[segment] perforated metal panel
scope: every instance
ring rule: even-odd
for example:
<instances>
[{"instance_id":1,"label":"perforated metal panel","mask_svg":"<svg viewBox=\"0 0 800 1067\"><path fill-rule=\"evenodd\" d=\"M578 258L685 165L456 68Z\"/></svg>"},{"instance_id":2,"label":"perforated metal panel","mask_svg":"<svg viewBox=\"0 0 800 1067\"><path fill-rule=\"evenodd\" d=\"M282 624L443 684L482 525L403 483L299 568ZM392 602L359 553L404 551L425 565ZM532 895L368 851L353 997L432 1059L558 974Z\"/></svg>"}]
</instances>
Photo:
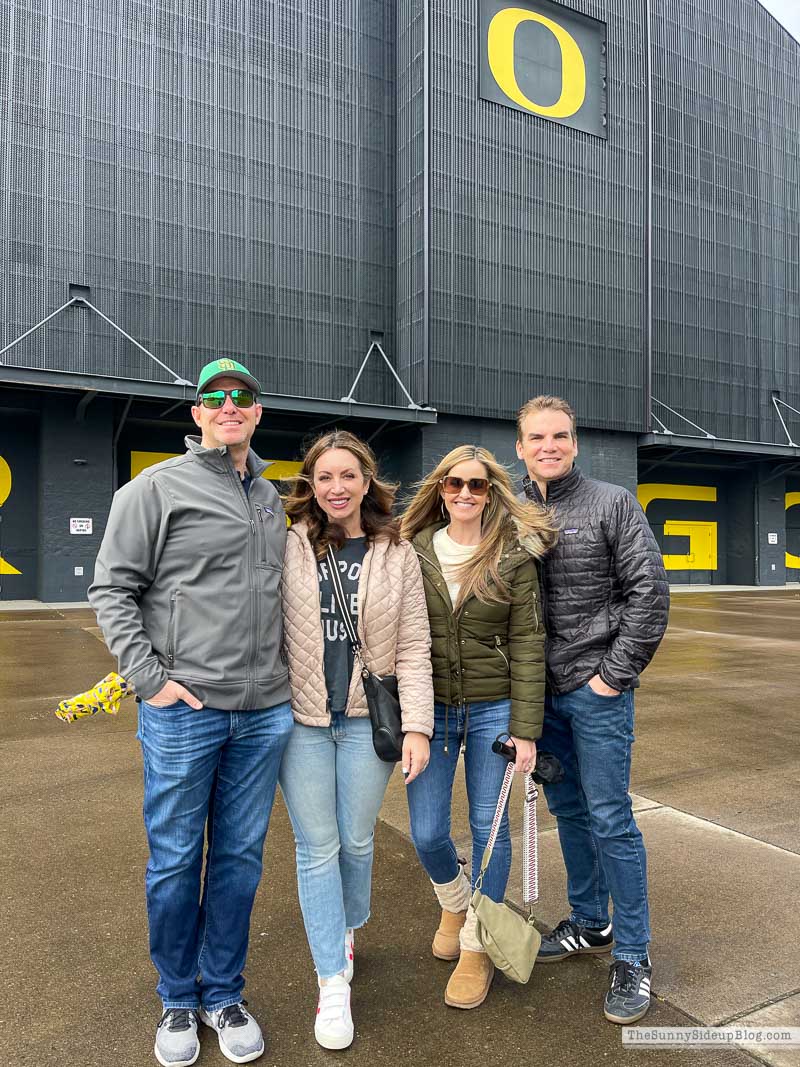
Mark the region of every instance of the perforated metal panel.
<instances>
[{"instance_id":1,"label":"perforated metal panel","mask_svg":"<svg viewBox=\"0 0 800 1067\"><path fill-rule=\"evenodd\" d=\"M423 146L423 64L420 54L422 4L400 6L411 26L401 36L398 82L400 93L400 173L398 239L401 250L399 328L405 359L419 360L424 301L430 317L429 368L430 400L437 407L466 414L509 417L529 395L549 390L570 397L587 424L624 430L642 428L646 371L644 352L644 221L646 100L642 4L631 0L578 0L570 6L608 24L608 140L604 140L477 98L476 59L480 46L477 7L430 0L430 130L429 288L424 292Z\"/></svg>"},{"instance_id":2,"label":"perforated metal panel","mask_svg":"<svg viewBox=\"0 0 800 1067\"><path fill-rule=\"evenodd\" d=\"M191 377L197 366L220 352L245 357L270 391L338 397L348 390L374 330L392 354L394 321L394 10L378 0L275 2L268 0L146 0L41 0L14 4L0 0L0 95L11 104L0 119L3 208L2 337L6 343L66 301L69 282L90 285L94 303L178 372ZM157 367L85 310L74 309L8 355L8 362L134 377L162 377ZM396 391L377 366L362 378L359 399L392 402Z\"/></svg>"},{"instance_id":3,"label":"perforated metal panel","mask_svg":"<svg viewBox=\"0 0 800 1067\"><path fill-rule=\"evenodd\" d=\"M770 390L779 389L784 400L800 408L800 169L797 138L800 127L800 45L754 0L716 0L703 4L654 0L655 201L654 392L658 397L719 437L787 443L770 400ZM676 432L693 432L673 416L655 409Z\"/></svg>"}]
</instances>

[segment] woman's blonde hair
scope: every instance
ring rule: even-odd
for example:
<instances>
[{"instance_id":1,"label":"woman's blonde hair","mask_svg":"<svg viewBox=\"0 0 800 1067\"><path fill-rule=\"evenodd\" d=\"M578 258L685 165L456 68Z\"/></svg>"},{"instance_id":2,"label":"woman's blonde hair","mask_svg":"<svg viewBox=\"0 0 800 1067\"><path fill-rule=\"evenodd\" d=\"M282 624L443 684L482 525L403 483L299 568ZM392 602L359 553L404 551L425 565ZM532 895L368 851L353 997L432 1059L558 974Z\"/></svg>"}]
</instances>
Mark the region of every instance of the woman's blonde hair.
<instances>
[{"instance_id":1,"label":"woman's blonde hair","mask_svg":"<svg viewBox=\"0 0 800 1067\"><path fill-rule=\"evenodd\" d=\"M499 573L499 564L505 544L516 539L536 558L541 558L556 541L556 529L550 514L534 502L521 502L515 494L510 473L488 450L479 446L461 445L449 452L416 487L416 492L402 518L401 537L410 540L423 529L435 523L442 525L444 517L441 481L458 463L474 460L480 462L486 469L490 485L487 502L482 515L481 539L473 555L456 569L455 573L460 585L456 608L473 595L483 602L511 603L511 593Z\"/></svg>"},{"instance_id":2,"label":"woman's blonde hair","mask_svg":"<svg viewBox=\"0 0 800 1067\"><path fill-rule=\"evenodd\" d=\"M292 483L291 491L284 499L285 512L293 523L302 522L306 525L308 537L317 558L323 558L330 543L337 550L343 547L347 539L346 530L338 523L331 521L316 500L313 481L315 465L324 454L333 449L349 450L359 464L363 477L371 482L361 504L361 524L369 546L378 536L388 537L394 544L399 542L399 523L393 516L393 508L397 485L379 479L377 459L369 445L348 431L335 430L317 437L304 453L300 472L286 480Z\"/></svg>"}]
</instances>

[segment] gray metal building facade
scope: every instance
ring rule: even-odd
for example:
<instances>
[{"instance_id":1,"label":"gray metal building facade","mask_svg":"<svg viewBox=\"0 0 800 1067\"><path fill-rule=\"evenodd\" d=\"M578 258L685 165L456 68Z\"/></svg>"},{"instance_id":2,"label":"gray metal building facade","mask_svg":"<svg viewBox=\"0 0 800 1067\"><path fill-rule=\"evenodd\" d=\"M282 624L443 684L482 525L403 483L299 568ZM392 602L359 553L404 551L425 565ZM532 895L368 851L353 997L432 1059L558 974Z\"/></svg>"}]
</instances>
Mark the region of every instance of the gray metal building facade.
<instances>
[{"instance_id":1,"label":"gray metal building facade","mask_svg":"<svg viewBox=\"0 0 800 1067\"><path fill-rule=\"evenodd\" d=\"M674 580L777 584L800 577L800 447L800 416L775 401L800 408L800 242L797 130L800 126L800 46L753 0L716 0L703 6L681 0L519 0L536 15L512 39L535 60L519 62L519 77L536 78L536 57L551 74L560 60L552 25L581 17L604 42L587 90L601 95L605 123L595 134L481 97L478 85L486 44L486 0L446 4L441 0L161 0L0 0L0 187L3 209L0 349L77 295L86 299L169 368L156 364L80 301L0 357L0 599L82 600L112 492L144 459L180 450L191 388L176 384L217 354L245 358L270 393L258 450L275 461L293 461L306 435L337 421L371 437L391 474L409 482L454 443L479 440L512 461L515 409L543 390L567 396L580 412L582 465L592 474L638 488ZM421 409L409 407L376 349L350 401L343 402L373 341L383 347ZM70 518L93 518L92 534L70 534Z\"/></svg>"}]
</instances>

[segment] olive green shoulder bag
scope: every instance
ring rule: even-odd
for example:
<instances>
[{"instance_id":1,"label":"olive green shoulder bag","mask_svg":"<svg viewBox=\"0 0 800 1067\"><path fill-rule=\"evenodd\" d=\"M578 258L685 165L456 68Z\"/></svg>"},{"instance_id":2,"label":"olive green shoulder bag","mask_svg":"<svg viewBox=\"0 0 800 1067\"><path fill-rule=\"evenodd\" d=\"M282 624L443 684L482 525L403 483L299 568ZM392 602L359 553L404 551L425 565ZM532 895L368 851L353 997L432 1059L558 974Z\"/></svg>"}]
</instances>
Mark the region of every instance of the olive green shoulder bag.
<instances>
[{"instance_id":1,"label":"olive green shoulder bag","mask_svg":"<svg viewBox=\"0 0 800 1067\"><path fill-rule=\"evenodd\" d=\"M541 944L541 936L534 924L532 906L538 899L538 865L536 803L538 791L531 775L524 774L525 790L523 836L523 903L530 909L527 919L504 903L497 903L481 893L482 881L490 860L510 791L514 775L514 765L509 762L503 782L488 843L484 852L472 899L472 905L478 921L477 934L485 950L493 962L510 980L525 984L529 979Z\"/></svg>"}]
</instances>

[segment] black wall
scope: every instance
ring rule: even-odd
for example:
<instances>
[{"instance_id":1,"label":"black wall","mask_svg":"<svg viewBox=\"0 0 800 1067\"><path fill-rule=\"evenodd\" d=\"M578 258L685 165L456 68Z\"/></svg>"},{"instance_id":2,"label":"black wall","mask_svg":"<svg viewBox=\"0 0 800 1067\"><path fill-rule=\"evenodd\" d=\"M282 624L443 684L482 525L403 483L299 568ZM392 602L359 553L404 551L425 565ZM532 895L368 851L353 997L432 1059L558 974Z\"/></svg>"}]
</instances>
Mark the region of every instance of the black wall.
<instances>
[{"instance_id":1,"label":"black wall","mask_svg":"<svg viewBox=\"0 0 800 1067\"><path fill-rule=\"evenodd\" d=\"M0 421L0 600L18 600L35 599L38 594L38 412L33 410L16 413L4 409ZM12 568L20 573L4 573Z\"/></svg>"},{"instance_id":2,"label":"black wall","mask_svg":"<svg viewBox=\"0 0 800 1067\"><path fill-rule=\"evenodd\" d=\"M97 0L40 0L32 5L0 1L0 140L2 341L9 341L66 300L69 283L89 285L93 302L175 369L191 379L201 362L222 353L246 357L269 391L338 398L346 393L371 338L381 339L417 397L451 414L507 419L527 396L546 390L570 396L586 426L627 431L646 429L649 391L645 318L647 92L644 0L571 0L567 6L606 25L606 137L595 136L478 97L479 5L427 0L344 0L336 5L268 0L195 0L186 5ZM800 404L800 47L755 0L652 0L654 169L655 395L721 437L784 441L769 391ZM88 311L73 309L4 358L7 362L136 377L166 375ZM357 397L386 403L402 399L377 361L363 377ZM687 427L656 409L677 430Z\"/></svg>"},{"instance_id":3,"label":"black wall","mask_svg":"<svg viewBox=\"0 0 800 1067\"><path fill-rule=\"evenodd\" d=\"M794 494L792 506L786 512L786 543L787 551L798 561L798 565L792 566L787 560L787 581L800 581L800 477L791 474L786 480L786 494Z\"/></svg>"},{"instance_id":4,"label":"black wall","mask_svg":"<svg viewBox=\"0 0 800 1067\"><path fill-rule=\"evenodd\" d=\"M527 397L543 391L570 395L585 425L634 431L645 427L644 301L646 80L643 5L635 0L577 0L569 6L607 23L608 121L607 140L478 98L476 60L480 46L476 5L430 0L430 47L426 59L420 60L425 4L400 3L398 195L398 345L401 365L411 371L418 391L437 408L460 414L509 418ZM429 112L425 111L425 77L429 82ZM425 169L425 139L431 163Z\"/></svg>"},{"instance_id":5,"label":"black wall","mask_svg":"<svg viewBox=\"0 0 800 1067\"><path fill-rule=\"evenodd\" d=\"M69 283L90 285L91 301L166 363L187 377L218 354L242 355L270 392L340 397L347 392L374 331L392 351L394 320L394 8L379 0L290 5L264 0L192 0L191 4L98 0L47 0L25 5L4 0L0 4L0 98L9 103L0 110L0 188L5 193L0 292L6 313L0 335L7 343L66 301ZM165 378L165 373L86 310L71 310L6 357L12 363L144 378ZM386 374L374 369L363 378L358 398L383 402L396 396Z\"/></svg>"},{"instance_id":6,"label":"black wall","mask_svg":"<svg viewBox=\"0 0 800 1067\"><path fill-rule=\"evenodd\" d=\"M39 494L39 599L43 601L79 602L86 599L86 592L92 580L95 560L105 528L112 489L112 400L105 398L95 398L82 414L76 410L79 398L50 395L44 399L40 429L38 490ZM69 531L72 517L92 520L92 534L74 534ZM82 568L82 573L75 574L76 568Z\"/></svg>"},{"instance_id":7,"label":"black wall","mask_svg":"<svg viewBox=\"0 0 800 1067\"><path fill-rule=\"evenodd\" d=\"M654 0L654 105L655 396L720 438L787 443L769 396L774 388L796 407L800 398L800 163L796 144L800 121L800 46L756 0L713 0L699 5L676 0ZM653 410L676 432L695 432L659 407Z\"/></svg>"}]
</instances>

